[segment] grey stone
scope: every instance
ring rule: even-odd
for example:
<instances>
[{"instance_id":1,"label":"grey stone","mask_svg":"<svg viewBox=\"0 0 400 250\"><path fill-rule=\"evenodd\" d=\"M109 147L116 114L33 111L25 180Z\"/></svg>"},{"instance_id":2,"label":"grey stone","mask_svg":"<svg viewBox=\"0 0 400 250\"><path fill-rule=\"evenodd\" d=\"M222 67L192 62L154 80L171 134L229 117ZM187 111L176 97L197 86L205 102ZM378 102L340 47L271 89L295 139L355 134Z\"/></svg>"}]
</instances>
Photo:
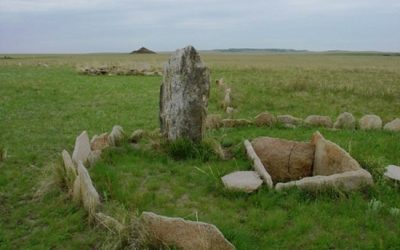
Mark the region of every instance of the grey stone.
<instances>
[{"instance_id":1,"label":"grey stone","mask_svg":"<svg viewBox=\"0 0 400 250\"><path fill-rule=\"evenodd\" d=\"M97 191L93 185L92 181L86 168L82 163L80 160L77 167L79 179L79 190L76 192L80 192L80 195L78 195L81 199L82 202L85 209L89 214L90 215L94 215L98 206L100 205L100 199L99 195Z\"/></svg>"},{"instance_id":2,"label":"grey stone","mask_svg":"<svg viewBox=\"0 0 400 250\"><path fill-rule=\"evenodd\" d=\"M311 126L315 126L331 128L332 126L332 122L330 117L326 116L314 115L309 115L304 121L305 124Z\"/></svg>"},{"instance_id":3,"label":"grey stone","mask_svg":"<svg viewBox=\"0 0 400 250\"><path fill-rule=\"evenodd\" d=\"M66 183L69 189L72 190L73 190L73 183L77 175L77 173L75 165L74 165L71 157L67 151L65 150L62 151L62 156L64 164L65 176Z\"/></svg>"},{"instance_id":4,"label":"grey stone","mask_svg":"<svg viewBox=\"0 0 400 250\"><path fill-rule=\"evenodd\" d=\"M214 225L202 222L189 221L181 218L174 218L163 216L150 212L143 212L140 217L139 222L146 239L151 245L160 249L165 246L170 247L176 247L177 249L190 250L233 250L235 248Z\"/></svg>"},{"instance_id":5,"label":"grey stone","mask_svg":"<svg viewBox=\"0 0 400 250\"><path fill-rule=\"evenodd\" d=\"M210 72L208 68L204 66L198 53L191 45L182 49L178 50L170 58L164 69L163 80L160 90L160 126L162 135L169 141L173 141L179 138L186 138L195 141L201 140L205 131L205 121L207 113L208 100L210 89Z\"/></svg>"},{"instance_id":6,"label":"grey stone","mask_svg":"<svg viewBox=\"0 0 400 250\"><path fill-rule=\"evenodd\" d=\"M254 191L261 187L261 186L263 182L260 178L260 176L254 171L237 171L232 173L231 173L222 177L221 179L224 185L227 189L241 191L249 193Z\"/></svg>"},{"instance_id":7,"label":"grey stone","mask_svg":"<svg viewBox=\"0 0 400 250\"><path fill-rule=\"evenodd\" d=\"M104 133L100 135L94 135L90 143L91 145L91 150L102 150L108 147L109 147L109 142L108 133Z\"/></svg>"},{"instance_id":8,"label":"grey stone","mask_svg":"<svg viewBox=\"0 0 400 250\"><path fill-rule=\"evenodd\" d=\"M255 119L254 123L258 126L271 126L275 124L276 123L276 119L274 115L269 113L270 112L263 112L259 114L255 117Z\"/></svg>"},{"instance_id":9,"label":"grey stone","mask_svg":"<svg viewBox=\"0 0 400 250\"><path fill-rule=\"evenodd\" d=\"M83 164L87 163L91 150L89 139L89 137L87 131L84 131L76 138L74 150L72 155L72 159L75 164L76 166L80 160Z\"/></svg>"},{"instance_id":10,"label":"grey stone","mask_svg":"<svg viewBox=\"0 0 400 250\"><path fill-rule=\"evenodd\" d=\"M299 118L295 117L291 115L279 115L276 117L278 122L284 125L290 125L297 126L302 124L303 122L303 120Z\"/></svg>"},{"instance_id":11,"label":"grey stone","mask_svg":"<svg viewBox=\"0 0 400 250\"><path fill-rule=\"evenodd\" d=\"M339 115L336 120L333 127L336 129L349 129L351 130L356 128L356 121L354 117L351 113L347 112L344 112Z\"/></svg>"},{"instance_id":12,"label":"grey stone","mask_svg":"<svg viewBox=\"0 0 400 250\"><path fill-rule=\"evenodd\" d=\"M386 172L384 174L385 177L393 180L400 181L400 166L390 165L386 167Z\"/></svg>"},{"instance_id":13,"label":"grey stone","mask_svg":"<svg viewBox=\"0 0 400 250\"><path fill-rule=\"evenodd\" d=\"M357 190L365 186L369 185L373 185L373 180L371 174L367 171L363 169L352 171L348 171L343 173L335 174L327 176L318 176L306 177L300 180L283 183L276 183L275 189L278 191L289 188L294 187L305 190L311 191L315 191L320 190L326 188L338 188L347 191Z\"/></svg>"},{"instance_id":14,"label":"grey stone","mask_svg":"<svg viewBox=\"0 0 400 250\"><path fill-rule=\"evenodd\" d=\"M359 126L361 130L380 129L382 128L382 121L380 117L376 115L364 115L359 121Z\"/></svg>"},{"instance_id":15,"label":"grey stone","mask_svg":"<svg viewBox=\"0 0 400 250\"><path fill-rule=\"evenodd\" d=\"M273 187L273 182L271 177L264 167L264 166L259 158L255 152L253 148L251 143L247 140L245 140L244 143L246 150L247 155L248 157L252 162L253 167L255 171L256 171L270 189L271 188Z\"/></svg>"},{"instance_id":16,"label":"grey stone","mask_svg":"<svg viewBox=\"0 0 400 250\"><path fill-rule=\"evenodd\" d=\"M124 131L122 127L118 125L115 125L112 129L112 130L108 137L109 143L112 146L116 146L120 145L123 140L125 135Z\"/></svg>"},{"instance_id":17,"label":"grey stone","mask_svg":"<svg viewBox=\"0 0 400 250\"><path fill-rule=\"evenodd\" d=\"M398 118L394 119L393 121L389 122L386 124L385 125L383 129L387 131L398 132L400 132L400 119Z\"/></svg>"},{"instance_id":18,"label":"grey stone","mask_svg":"<svg viewBox=\"0 0 400 250\"><path fill-rule=\"evenodd\" d=\"M329 175L346 172L347 171L352 171L361 169L361 168L358 162L350 156L351 155L336 144L326 139L317 131L313 135L312 140L312 144L315 145L315 152L313 166L313 176L322 175Z\"/></svg>"},{"instance_id":19,"label":"grey stone","mask_svg":"<svg viewBox=\"0 0 400 250\"><path fill-rule=\"evenodd\" d=\"M238 127L248 126L252 124L253 123L249 120L245 119L223 119L222 121L223 127L229 128Z\"/></svg>"}]
</instances>

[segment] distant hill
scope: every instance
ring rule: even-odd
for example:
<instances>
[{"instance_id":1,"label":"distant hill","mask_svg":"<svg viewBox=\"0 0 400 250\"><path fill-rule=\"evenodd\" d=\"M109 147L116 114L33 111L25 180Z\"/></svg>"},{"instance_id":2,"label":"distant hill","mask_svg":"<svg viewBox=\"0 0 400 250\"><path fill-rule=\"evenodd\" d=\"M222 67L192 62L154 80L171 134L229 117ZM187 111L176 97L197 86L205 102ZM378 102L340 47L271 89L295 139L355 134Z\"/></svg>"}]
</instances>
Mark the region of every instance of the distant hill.
<instances>
[{"instance_id":1,"label":"distant hill","mask_svg":"<svg viewBox=\"0 0 400 250\"><path fill-rule=\"evenodd\" d=\"M131 52L131 54L155 54L157 53L144 47L142 47L139 49Z\"/></svg>"},{"instance_id":2,"label":"distant hill","mask_svg":"<svg viewBox=\"0 0 400 250\"><path fill-rule=\"evenodd\" d=\"M257 53L261 52L280 53L302 53L311 52L307 50L283 49L275 48L265 48L261 49L249 48L231 48L227 49L216 49L211 51L221 52L238 53Z\"/></svg>"}]
</instances>

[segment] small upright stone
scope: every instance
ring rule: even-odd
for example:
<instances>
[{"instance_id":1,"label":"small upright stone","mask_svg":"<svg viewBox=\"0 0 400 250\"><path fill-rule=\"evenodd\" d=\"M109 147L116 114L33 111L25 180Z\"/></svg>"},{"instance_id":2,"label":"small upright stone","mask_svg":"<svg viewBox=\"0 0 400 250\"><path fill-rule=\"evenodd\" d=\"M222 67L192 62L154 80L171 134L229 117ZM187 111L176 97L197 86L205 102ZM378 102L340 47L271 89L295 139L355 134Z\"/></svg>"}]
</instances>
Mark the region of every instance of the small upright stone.
<instances>
[{"instance_id":1,"label":"small upright stone","mask_svg":"<svg viewBox=\"0 0 400 250\"><path fill-rule=\"evenodd\" d=\"M359 121L359 125L361 130L380 129L382 128L382 121L380 117L376 115L364 115Z\"/></svg>"},{"instance_id":2,"label":"small upright stone","mask_svg":"<svg viewBox=\"0 0 400 250\"><path fill-rule=\"evenodd\" d=\"M334 124L334 128L337 129L345 129L354 130L356 126L356 121L354 117L351 113L347 112L343 112L345 113L342 113L338 116L336 121Z\"/></svg>"},{"instance_id":3,"label":"small upright stone","mask_svg":"<svg viewBox=\"0 0 400 250\"><path fill-rule=\"evenodd\" d=\"M392 121L387 123L386 125L385 123L384 130L389 131L396 132L400 132L400 119L398 118L397 118Z\"/></svg>"},{"instance_id":4,"label":"small upright stone","mask_svg":"<svg viewBox=\"0 0 400 250\"><path fill-rule=\"evenodd\" d=\"M122 127L118 125L115 125L112 129L112 130L109 136L108 135L108 140L109 144L113 146L117 146L120 145L123 140L125 135L124 131Z\"/></svg>"},{"instance_id":5,"label":"small upright stone","mask_svg":"<svg viewBox=\"0 0 400 250\"><path fill-rule=\"evenodd\" d=\"M210 73L208 68L204 66L198 53L191 45L187 47L176 51L169 60L164 69L163 80L160 89L160 126L162 135L169 141L173 141L179 138L186 138L194 141L198 141L202 139L205 128L205 121L207 113L208 100L210 89Z\"/></svg>"},{"instance_id":6,"label":"small upright stone","mask_svg":"<svg viewBox=\"0 0 400 250\"><path fill-rule=\"evenodd\" d=\"M108 133L104 133L100 135L94 135L90 143L91 145L91 150L102 150L110 146L109 145Z\"/></svg>"},{"instance_id":7,"label":"small upright stone","mask_svg":"<svg viewBox=\"0 0 400 250\"><path fill-rule=\"evenodd\" d=\"M87 131L84 131L76 138L74 150L72 155L72 159L76 165L77 165L79 161L82 161L82 163L86 163L88 160L89 156L91 152L91 148Z\"/></svg>"}]
</instances>

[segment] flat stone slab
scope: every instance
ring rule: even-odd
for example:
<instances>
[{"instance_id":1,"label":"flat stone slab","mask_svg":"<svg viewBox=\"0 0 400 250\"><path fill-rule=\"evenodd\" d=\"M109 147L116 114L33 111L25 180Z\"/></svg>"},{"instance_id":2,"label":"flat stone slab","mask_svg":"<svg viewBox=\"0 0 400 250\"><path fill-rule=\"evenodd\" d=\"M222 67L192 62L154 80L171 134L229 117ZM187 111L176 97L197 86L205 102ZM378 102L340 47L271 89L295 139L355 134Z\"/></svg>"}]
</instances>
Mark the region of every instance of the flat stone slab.
<instances>
[{"instance_id":1,"label":"flat stone slab","mask_svg":"<svg viewBox=\"0 0 400 250\"><path fill-rule=\"evenodd\" d=\"M257 172L253 171L238 171L231 173L222 177L221 179L224 185L227 189L241 191L249 193L254 191L261 187L261 186L263 182Z\"/></svg>"},{"instance_id":2,"label":"flat stone slab","mask_svg":"<svg viewBox=\"0 0 400 250\"><path fill-rule=\"evenodd\" d=\"M386 167L386 173L385 171L384 176L388 178L393 180L400 181L400 166L390 165Z\"/></svg>"}]
</instances>

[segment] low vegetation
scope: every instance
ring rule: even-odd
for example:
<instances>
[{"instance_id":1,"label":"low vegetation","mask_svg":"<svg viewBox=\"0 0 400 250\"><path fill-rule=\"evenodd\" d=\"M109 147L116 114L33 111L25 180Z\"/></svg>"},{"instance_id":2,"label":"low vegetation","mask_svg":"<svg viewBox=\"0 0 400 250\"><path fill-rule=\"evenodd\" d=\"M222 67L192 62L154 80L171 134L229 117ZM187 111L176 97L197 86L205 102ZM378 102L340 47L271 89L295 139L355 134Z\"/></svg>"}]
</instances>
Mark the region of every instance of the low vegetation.
<instances>
[{"instance_id":1,"label":"low vegetation","mask_svg":"<svg viewBox=\"0 0 400 250\"><path fill-rule=\"evenodd\" d=\"M120 147L107 149L102 160L90 169L90 174L104 202L104 211L126 224L142 211L151 211L164 215L214 223L238 249L393 249L399 245L400 223L400 193L399 186L382 178L385 165L400 164L400 133L320 129L326 138L340 145L373 174L375 186L359 192L345 193L330 190L319 193L301 192L293 189L279 193L265 188L253 194L229 192L222 187L220 177L234 170L248 170L250 166L242 147L242 140L264 135L308 142L315 129L303 127L292 129L248 126L240 128L225 128L209 131L206 138L218 141L234 155L233 159L224 161L211 154L210 144L188 145L188 141L180 141L172 145L153 145L147 140L142 141L139 148L133 148L128 141ZM80 65L89 65L146 63L158 69L169 55L164 54L149 55L50 55L27 56L13 55L14 60L0 60L0 145L7 150L7 159L0 162L0 249L103 248L114 246L109 240L116 235L100 227L89 223L83 209L71 202L68 196L59 185L44 189L42 172L59 163L61 150L66 149L71 153L75 138L84 129L92 136L109 130L117 123L129 133L140 128L150 132L158 127L158 105L160 76L88 76L79 74L75 68ZM352 112L358 120L362 115L373 113L379 115L385 123L400 116L400 57L373 55L299 54L203 54L202 58L211 69L213 82L222 77L232 89L232 104L236 110L234 117L250 119L266 109L273 114L288 114L303 118L311 114L329 115L332 119L344 111ZM212 86L208 113L218 113L226 117L220 107L224 94ZM121 241L119 246L130 246L127 242Z\"/></svg>"}]
</instances>

